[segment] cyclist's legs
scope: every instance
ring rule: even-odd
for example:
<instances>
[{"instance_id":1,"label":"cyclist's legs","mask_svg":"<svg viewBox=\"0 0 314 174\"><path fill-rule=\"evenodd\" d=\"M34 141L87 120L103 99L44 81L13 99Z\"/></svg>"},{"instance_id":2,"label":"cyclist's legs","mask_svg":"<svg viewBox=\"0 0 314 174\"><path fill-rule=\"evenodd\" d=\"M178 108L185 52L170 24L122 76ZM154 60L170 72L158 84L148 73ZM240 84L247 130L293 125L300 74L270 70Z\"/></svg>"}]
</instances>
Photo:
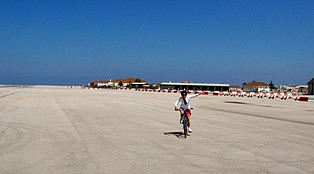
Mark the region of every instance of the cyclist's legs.
<instances>
[{"instance_id":1,"label":"cyclist's legs","mask_svg":"<svg viewBox=\"0 0 314 174\"><path fill-rule=\"evenodd\" d=\"M190 119L191 115L189 113L185 114L187 115L188 121L188 127L190 128L191 123Z\"/></svg>"},{"instance_id":2,"label":"cyclist's legs","mask_svg":"<svg viewBox=\"0 0 314 174\"><path fill-rule=\"evenodd\" d=\"M184 114L184 110L182 109L180 109L180 114L181 120Z\"/></svg>"}]
</instances>

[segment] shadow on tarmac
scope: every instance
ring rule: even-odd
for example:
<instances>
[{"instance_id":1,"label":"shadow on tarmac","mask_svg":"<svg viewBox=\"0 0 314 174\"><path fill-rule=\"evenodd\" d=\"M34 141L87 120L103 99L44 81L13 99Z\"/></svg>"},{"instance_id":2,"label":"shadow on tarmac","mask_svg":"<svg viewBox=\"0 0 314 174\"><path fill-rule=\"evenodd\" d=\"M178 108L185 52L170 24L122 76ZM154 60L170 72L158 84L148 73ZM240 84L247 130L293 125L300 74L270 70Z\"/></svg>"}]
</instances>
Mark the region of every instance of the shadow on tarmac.
<instances>
[{"instance_id":1,"label":"shadow on tarmac","mask_svg":"<svg viewBox=\"0 0 314 174\"><path fill-rule=\"evenodd\" d=\"M180 139L184 139L184 132L180 132L179 131L175 132L165 132L164 135L173 136L171 135L175 136Z\"/></svg>"}]
</instances>

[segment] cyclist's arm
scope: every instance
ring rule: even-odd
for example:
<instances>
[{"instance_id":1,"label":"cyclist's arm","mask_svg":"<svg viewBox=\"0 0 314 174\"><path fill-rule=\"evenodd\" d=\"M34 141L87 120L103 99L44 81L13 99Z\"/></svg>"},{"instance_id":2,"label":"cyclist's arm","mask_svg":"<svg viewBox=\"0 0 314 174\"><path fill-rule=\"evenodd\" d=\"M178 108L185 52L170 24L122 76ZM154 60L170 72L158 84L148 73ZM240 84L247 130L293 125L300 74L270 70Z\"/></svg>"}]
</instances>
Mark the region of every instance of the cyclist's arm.
<instances>
[{"instance_id":1,"label":"cyclist's arm","mask_svg":"<svg viewBox=\"0 0 314 174\"><path fill-rule=\"evenodd\" d=\"M177 107L180 100L180 98L178 98L177 101L176 101L174 106L175 110L178 110L178 107Z\"/></svg>"},{"instance_id":2,"label":"cyclist's arm","mask_svg":"<svg viewBox=\"0 0 314 174\"><path fill-rule=\"evenodd\" d=\"M201 94L200 93L192 95L188 96L191 98L193 98L197 97Z\"/></svg>"}]
</instances>

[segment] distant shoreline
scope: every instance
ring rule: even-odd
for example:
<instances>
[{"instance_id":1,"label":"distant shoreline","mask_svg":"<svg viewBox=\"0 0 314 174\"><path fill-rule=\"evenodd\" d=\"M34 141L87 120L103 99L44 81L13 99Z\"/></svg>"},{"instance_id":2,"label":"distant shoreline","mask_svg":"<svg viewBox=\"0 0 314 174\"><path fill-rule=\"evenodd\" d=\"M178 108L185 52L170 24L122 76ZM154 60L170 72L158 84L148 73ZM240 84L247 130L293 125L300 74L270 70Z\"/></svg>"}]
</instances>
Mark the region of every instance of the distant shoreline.
<instances>
[{"instance_id":1,"label":"distant shoreline","mask_svg":"<svg viewBox=\"0 0 314 174\"><path fill-rule=\"evenodd\" d=\"M9 86L7 87L12 86L12 87L15 86L83 86L85 85L71 84L0 84L0 86Z\"/></svg>"},{"instance_id":2,"label":"distant shoreline","mask_svg":"<svg viewBox=\"0 0 314 174\"><path fill-rule=\"evenodd\" d=\"M69 87L74 85L20 85L4 84L0 84L0 88L11 88L18 87L22 88L29 87L42 87L51 88L53 87L56 88L54 87L63 88ZM76 86L78 86L77 84Z\"/></svg>"}]
</instances>

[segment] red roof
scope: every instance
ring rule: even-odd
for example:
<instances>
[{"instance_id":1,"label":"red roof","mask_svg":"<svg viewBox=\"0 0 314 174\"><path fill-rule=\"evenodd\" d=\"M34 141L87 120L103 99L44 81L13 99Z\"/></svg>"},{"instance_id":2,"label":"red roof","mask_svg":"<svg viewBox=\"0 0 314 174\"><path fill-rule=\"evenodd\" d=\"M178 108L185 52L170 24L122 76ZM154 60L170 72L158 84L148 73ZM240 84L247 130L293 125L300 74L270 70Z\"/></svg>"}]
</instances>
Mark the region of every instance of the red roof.
<instances>
[{"instance_id":1,"label":"red roof","mask_svg":"<svg viewBox=\"0 0 314 174\"><path fill-rule=\"evenodd\" d=\"M92 81L92 83L107 83L111 81L108 80L94 80L96 81Z\"/></svg>"},{"instance_id":2,"label":"red roof","mask_svg":"<svg viewBox=\"0 0 314 174\"><path fill-rule=\"evenodd\" d=\"M241 88L241 86L229 86L229 88Z\"/></svg>"},{"instance_id":3,"label":"red roof","mask_svg":"<svg viewBox=\"0 0 314 174\"><path fill-rule=\"evenodd\" d=\"M137 78L130 78L126 79L117 79L112 81L118 83L120 82L125 83L131 82L129 83L134 83L135 82ZM147 82L144 80L140 80L140 82L145 82L143 83Z\"/></svg>"},{"instance_id":4,"label":"red roof","mask_svg":"<svg viewBox=\"0 0 314 174\"><path fill-rule=\"evenodd\" d=\"M252 86L269 86L269 85L263 82L250 82L244 85L245 87Z\"/></svg>"}]
</instances>

